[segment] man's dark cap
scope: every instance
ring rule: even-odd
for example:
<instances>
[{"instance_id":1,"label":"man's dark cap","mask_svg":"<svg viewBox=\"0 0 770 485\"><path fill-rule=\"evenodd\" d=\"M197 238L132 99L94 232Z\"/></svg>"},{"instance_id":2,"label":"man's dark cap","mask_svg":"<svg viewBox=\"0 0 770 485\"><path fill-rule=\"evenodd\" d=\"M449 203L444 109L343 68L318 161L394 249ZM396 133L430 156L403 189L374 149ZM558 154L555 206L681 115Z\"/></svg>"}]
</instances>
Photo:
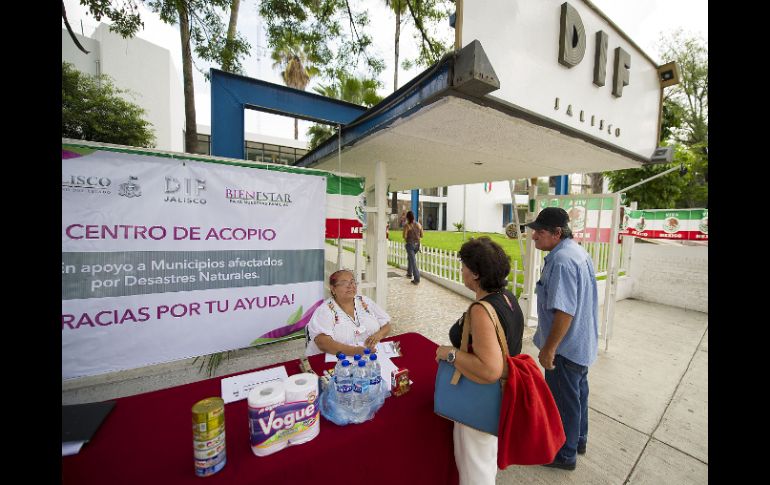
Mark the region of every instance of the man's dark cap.
<instances>
[{"instance_id":1,"label":"man's dark cap","mask_svg":"<svg viewBox=\"0 0 770 485\"><path fill-rule=\"evenodd\" d=\"M567 213L564 209L556 207L546 207L538 215L535 221L534 221L525 225L535 230L546 228L565 227L569 221L569 217Z\"/></svg>"}]
</instances>

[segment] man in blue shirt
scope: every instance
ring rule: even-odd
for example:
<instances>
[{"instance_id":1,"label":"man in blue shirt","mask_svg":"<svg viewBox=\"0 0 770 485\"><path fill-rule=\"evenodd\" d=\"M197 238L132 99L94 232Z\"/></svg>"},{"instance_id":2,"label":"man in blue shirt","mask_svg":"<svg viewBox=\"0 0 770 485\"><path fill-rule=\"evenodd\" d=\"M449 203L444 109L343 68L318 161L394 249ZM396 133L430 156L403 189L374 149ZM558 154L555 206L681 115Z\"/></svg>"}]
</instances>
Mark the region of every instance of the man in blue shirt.
<instances>
[{"instance_id":1,"label":"man in blue shirt","mask_svg":"<svg viewBox=\"0 0 770 485\"><path fill-rule=\"evenodd\" d=\"M551 464L544 465L573 471L576 466L577 453L584 454L586 449L588 426L588 367L596 360L598 345L598 292L592 260L586 251L572 240L568 214L562 208L548 207L541 211L535 221L526 225L533 230L532 239L537 249L550 252L545 258L540 279L536 284L538 325L533 341L540 350L538 358L545 371L545 379L553 395L560 413L566 437L566 441Z\"/></svg>"}]
</instances>

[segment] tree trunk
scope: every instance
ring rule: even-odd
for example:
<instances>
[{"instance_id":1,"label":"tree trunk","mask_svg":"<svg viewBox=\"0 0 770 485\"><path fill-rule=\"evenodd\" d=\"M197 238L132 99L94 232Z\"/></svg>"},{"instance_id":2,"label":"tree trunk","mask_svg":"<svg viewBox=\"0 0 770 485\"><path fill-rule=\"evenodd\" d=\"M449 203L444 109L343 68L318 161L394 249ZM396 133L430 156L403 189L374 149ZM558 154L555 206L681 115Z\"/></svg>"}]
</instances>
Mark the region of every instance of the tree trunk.
<instances>
[{"instance_id":1,"label":"tree trunk","mask_svg":"<svg viewBox=\"0 0 770 485\"><path fill-rule=\"evenodd\" d=\"M401 16L400 11L400 2L396 10L396 19L395 42L395 50L394 73L394 93L398 88L398 79L399 57L400 28L400 20Z\"/></svg>"},{"instance_id":2,"label":"tree trunk","mask_svg":"<svg viewBox=\"0 0 770 485\"><path fill-rule=\"evenodd\" d=\"M600 172L590 174L591 184L591 189L593 194L601 194L603 190L603 177L601 172Z\"/></svg>"},{"instance_id":3,"label":"tree trunk","mask_svg":"<svg viewBox=\"0 0 770 485\"><path fill-rule=\"evenodd\" d=\"M195 107L194 90L192 67L192 58L190 42L190 35L189 14L185 2L177 2L176 4L179 17L180 32L183 61L183 79L185 103L185 151L188 153L193 153L197 146L197 127Z\"/></svg>"},{"instance_id":4,"label":"tree trunk","mask_svg":"<svg viewBox=\"0 0 770 485\"><path fill-rule=\"evenodd\" d=\"M224 54L223 52L223 59L222 70L226 72L233 72L233 59L234 57L231 46L235 37L240 1L241 0L231 0L231 11Z\"/></svg>"}]
</instances>

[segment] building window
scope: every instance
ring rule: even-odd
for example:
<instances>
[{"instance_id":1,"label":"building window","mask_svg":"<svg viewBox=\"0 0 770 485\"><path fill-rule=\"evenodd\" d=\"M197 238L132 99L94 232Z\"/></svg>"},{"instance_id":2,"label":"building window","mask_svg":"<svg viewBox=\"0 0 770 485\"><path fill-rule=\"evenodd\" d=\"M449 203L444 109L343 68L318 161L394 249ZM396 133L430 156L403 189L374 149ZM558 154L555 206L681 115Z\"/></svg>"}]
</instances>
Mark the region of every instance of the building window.
<instances>
[{"instance_id":1,"label":"building window","mask_svg":"<svg viewBox=\"0 0 770 485\"><path fill-rule=\"evenodd\" d=\"M193 153L199 154L210 155L210 135L201 134L197 134L197 145Z\"/></svg>"},{"instance_id":2,"label":"building window","mask_svg":"<svg viewBox=\"0 0 770 485\"><path fill-rule=\"evenodd\" d=\"M263 144L261 143L246 141L245 144L246 159L258 162L263 162L263 154L264 156Z\"/></svg>"},{"instance_id":3,"label":"building window","mask_svg":"<svg viewBox=\"0 0 770 485\"><path fill-rule=\"evenodd\" d=\"M508 224L513 221L512 204L503 204L502 219L502 226L504 227Z\"/></svg>"}]
</instances>

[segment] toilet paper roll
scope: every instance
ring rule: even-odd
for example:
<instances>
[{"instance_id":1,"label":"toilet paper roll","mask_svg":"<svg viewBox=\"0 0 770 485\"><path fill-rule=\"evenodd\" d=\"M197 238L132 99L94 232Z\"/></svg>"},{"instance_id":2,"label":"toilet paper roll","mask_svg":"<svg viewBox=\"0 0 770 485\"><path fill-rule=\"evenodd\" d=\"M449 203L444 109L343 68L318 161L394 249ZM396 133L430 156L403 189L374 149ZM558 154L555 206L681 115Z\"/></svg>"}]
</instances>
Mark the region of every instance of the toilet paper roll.
<instances>
[{"instance_id":1,"label":"toilet paper roll","mask_svg":"<svg viewBox=\"0 0 770 485\"><path fill-rule=\"evenodd\" d=\"M288 447L288 440L284 438L284 434L279 427L274 426L276 413L285 402L286 396L284 382L280 381L273 381L255 386L250 392L247 399L249 416L250 440L252 451L256 456L266 456Z\"/></svg>"},{"instance_id":2,"label":"toilet paper roll","mask_svg":"<svg viewBox=\"0 0 770 485\"><path fill-rule=\"evenodd\" d=\"M285 395L286 402L304 401L309 403L315 401L318 395L318 375L307 373L301 373L289 377L284 381Z\"/></svg>"},{"instance_id":3,"label":"toilet paper roll","mask_svg":"<svg viewBox=\"0 0 770 485\"><path fill-rule=\"evenodd\" d=\"M292 407L297 409L297 421L294 426L295 431L289 436L289 445L301 444L309 441L318 436L320 429L320 411L318 405L318 375L307 373L303 373L291 376L285 381L286 399L286 404L295 403Z\"/></svg>"},{"instance_id":4,"label":"toilet paper roll","mask_svg":"<svg viewBox=\"0 0 770 485\"><path fill-rule=\"evenodd\" d=\"M283 403L286 399L284 382L280 380L276 380L256 385L248 394L248 407L257 409L263 408Z\"/></svg>"}]
</instances>

